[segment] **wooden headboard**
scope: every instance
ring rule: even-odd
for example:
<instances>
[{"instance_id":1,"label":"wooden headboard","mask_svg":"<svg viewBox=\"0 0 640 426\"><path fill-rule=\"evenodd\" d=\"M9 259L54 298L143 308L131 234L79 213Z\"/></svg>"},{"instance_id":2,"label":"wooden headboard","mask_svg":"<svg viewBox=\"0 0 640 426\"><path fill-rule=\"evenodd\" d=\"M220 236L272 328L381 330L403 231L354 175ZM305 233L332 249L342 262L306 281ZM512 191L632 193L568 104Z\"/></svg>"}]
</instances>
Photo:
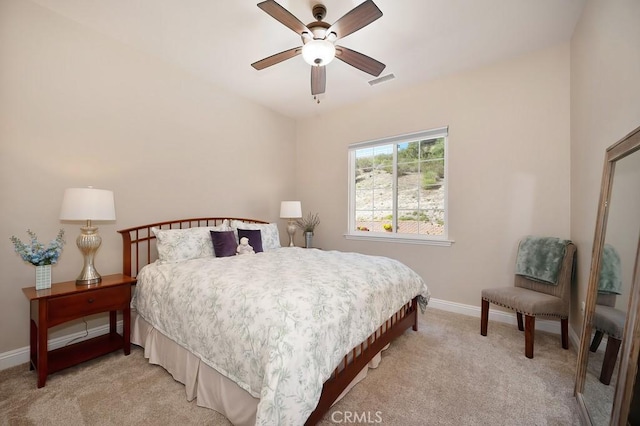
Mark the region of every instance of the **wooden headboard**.
<instances>
[{"instance_id":1,"label":"wooden headboard","mask_svg":"<svg viewBox=\"0 0 640 426\"><path fill-rule=\"evenodd\" d=\"M221 225L224 220L232 220L241 221L247 223L259 223L263 224L270 223L260 220L242 218L222 217L214 217L210 218L198 218L175 220L153 223L121 230L117 231L122 235L123 249L123 267L122 271L124 275L135 277L143 266L154 261L157 254L155 247L155 236L151 231L152 227L163 229L184 229L198 227L214 226Z\"/></svg>"}]
</instances>

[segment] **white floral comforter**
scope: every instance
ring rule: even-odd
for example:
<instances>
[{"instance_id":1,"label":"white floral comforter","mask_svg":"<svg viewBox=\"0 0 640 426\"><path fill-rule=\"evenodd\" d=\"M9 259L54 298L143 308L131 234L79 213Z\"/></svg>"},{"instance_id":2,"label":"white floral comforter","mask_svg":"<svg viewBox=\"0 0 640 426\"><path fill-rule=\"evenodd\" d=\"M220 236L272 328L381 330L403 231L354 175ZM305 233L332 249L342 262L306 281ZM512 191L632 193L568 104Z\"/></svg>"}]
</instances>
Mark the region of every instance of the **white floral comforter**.
<instances>
[{"instance_id":1,"label":"white floral comforter","mask_svg":"<svg viewBox=\"0 0 640 426\"><path fill-rule=\"evenodd\" d=\"M139 274L133 305L141 316L164 334L198 356L204 362L232 380L259 400L255 424L264 425L301 425L316 407L324 383L346 353L365 339L403 305L417 295L421 295L421 304L425 306L429 296L427 287L419 275L399 262L388 258L358 254L287 247L258 254L221 258L204 258L175 263L156 262L145 267Z\"/></svg>"}]
</instances>

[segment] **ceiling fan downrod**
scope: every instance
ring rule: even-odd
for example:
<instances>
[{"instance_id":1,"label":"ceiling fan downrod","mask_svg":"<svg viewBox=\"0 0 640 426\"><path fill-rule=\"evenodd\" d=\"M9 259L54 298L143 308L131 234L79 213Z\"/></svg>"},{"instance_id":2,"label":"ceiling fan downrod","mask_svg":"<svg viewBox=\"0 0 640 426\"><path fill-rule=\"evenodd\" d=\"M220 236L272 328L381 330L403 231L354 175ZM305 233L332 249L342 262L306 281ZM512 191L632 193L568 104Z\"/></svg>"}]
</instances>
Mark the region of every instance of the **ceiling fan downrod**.
<instances>
[{"instance_id":1,"label":"ceiling fan downrod","mask_svg":"<svg viewBox=\"0 0 640 426\"><path fill-rule=\"evenodd\" d=\"M326 8L323 4L318 4L312 7L312 13L314 17L317 21L322 21L326 15Z\"/></svg>"}]
</instances>

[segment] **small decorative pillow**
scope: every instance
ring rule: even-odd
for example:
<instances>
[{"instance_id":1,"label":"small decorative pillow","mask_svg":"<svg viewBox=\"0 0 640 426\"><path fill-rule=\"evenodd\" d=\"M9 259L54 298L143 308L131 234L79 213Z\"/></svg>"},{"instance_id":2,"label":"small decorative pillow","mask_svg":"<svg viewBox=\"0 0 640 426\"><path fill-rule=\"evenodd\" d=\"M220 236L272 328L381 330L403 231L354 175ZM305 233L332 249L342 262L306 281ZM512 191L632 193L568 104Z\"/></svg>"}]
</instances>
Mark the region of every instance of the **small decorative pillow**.
<instances>
[{"instance_id":1,"label":"small decorative pillow","mask_svg":"<svg viewBox=\"0 0 640 426\"><path fill-rule=\"evenodd\" d=\"M255 253L263 252L263 248L261 234L261 230L237 229L239 241L243 237L248 238L248 242L250 246L252 246Z\"/></svg>"},{"instance_id":2,"label":"small decorative pillow","mask_svg":"<svg viewBox=\"0 0 640 426\"><path fill-rule=\"evenodd\" d=\"M231 220L231 228L239 230L241 229L248 230L261 230L262 249L265 251L276 249L281 247L279 233L277 224L273 223L266 224L248 223L235 220Z\"/></svg>"},{"instance_id":3,"label":"small decorative pillow","mask_svg":"<svg viewBox=\"0 0 640 426\"><path fill-rule=\"evenodd\" d=\"M235 234L233 230L225 231L216 231L212 230L210 233L210 237L213 243L213 249L216 257L224 257L235 256L236 254L237 243L235 238Z\"/></svg>"},{"instance_id":4,"label":"small decorative pillow","mask_svg":"<svg viewBox=\"0 0 640 426\"><path fill-rule=\"evenodd\" d=\"M183 229L162 229L154 227L150 229L156 237L156 242L159 260L169 262L176 262L205 257L211 257L214 255L213 246L211 242L210 231L215 230L230 230L227 219L221 225L212 227L198 227Z\"/></svg>"}]
</instances>

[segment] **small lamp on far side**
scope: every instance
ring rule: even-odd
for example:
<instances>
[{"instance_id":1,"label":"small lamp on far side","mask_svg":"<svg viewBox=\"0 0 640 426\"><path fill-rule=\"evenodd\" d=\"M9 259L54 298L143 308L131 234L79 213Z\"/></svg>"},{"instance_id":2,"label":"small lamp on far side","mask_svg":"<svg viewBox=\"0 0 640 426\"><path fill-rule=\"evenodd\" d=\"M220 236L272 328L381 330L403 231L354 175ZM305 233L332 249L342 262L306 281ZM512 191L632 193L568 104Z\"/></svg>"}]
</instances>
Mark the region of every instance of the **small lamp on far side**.
<instances>
[{"instance_id":1,"label":"small lamp on far side","mask_svg":"<svg viewBox=\"0 0 640 426\"><path fill-rule=\"evenodd\" d=\"M301 205L301 201L282 201L281 204L280 214L280 218L288 219L287 231L289 235L290 240L289 247L295 247L293 240L296 229L296 225L294 220L302 217Z\"/></svg>"},{"instance_id":2,"label":"small lamp on far side","mask_svg":"<svg viewBox=\"0 0 640 426\"><path fill-rule=\"evenodd\" d=\"M116 219L115 213L114 196L112 191L89 187L85 188L69 188L65 190L60 215L60 221L86 221L86 226L81 226L81 232L76 241L78 247L84 256L84 266L76 281L76 285L88 285L100 283L102 279L93 264L94 256L103 241L98 233L98 228L92 225L92 221L112 221Z\"/></svg>"}]
</instances>

